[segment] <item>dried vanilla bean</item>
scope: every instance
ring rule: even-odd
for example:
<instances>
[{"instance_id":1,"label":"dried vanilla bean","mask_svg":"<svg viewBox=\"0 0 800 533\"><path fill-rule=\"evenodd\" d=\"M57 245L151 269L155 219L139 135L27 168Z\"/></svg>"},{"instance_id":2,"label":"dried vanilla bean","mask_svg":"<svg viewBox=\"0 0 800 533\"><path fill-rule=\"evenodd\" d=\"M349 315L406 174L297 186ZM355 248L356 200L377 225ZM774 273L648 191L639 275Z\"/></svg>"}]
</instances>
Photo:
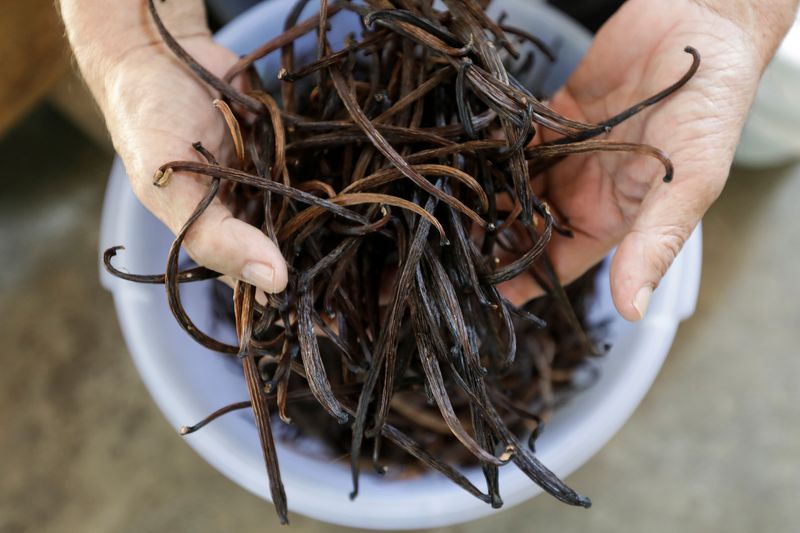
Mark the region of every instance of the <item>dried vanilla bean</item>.
<instances>
[{"instance_id":1,"label":"dried vanilla bean","mask_svg":"<svg viewBox=\"0 0 800 533\"><path fill-rule=\"evenodd\" d=\"M584 372L599 353L600 329L588 323L587 308L593 293L592 272L565 288L557 278L546 249L554 231L569 237L572 231L531 187L531 179L573 154L624 153L659 160L667 183L675 172L667 155L654 146L595 138L666 98L689 82L700 66L699 52L687 46L693 62L680 81L600 123L588 124L560 115L515 78L540 55L554 61L554 52L534 34L487 15L488 0L444 0L448 10L439 10L432 0L319 0L319 14L299 20L310 0L297 0L287 17L282 35L265 35L266 43L241 58L220 80L183 49L159 17L155 1L147 4L166 47L220 98L210 97L228 128L234 158L220 162L198 142L193 146L205 162L175 160L154 169L154 185L168 189L177 171L208 177L209 189L170 247L165 274L132 274L116 264L120 245L107 250L102 259L109 273L132 282L164 285L169 307L183 329L203 347L238 357L250 400L225 406L181 432L188 435L232 410L252 409L258 431L273 500L282 523L289 519L271 424L290 424L301 437L321 439L336 455L349 452L354 498L358 493L362 462L368 459L379 474L434 469L486 504L502 507L499 469L511 461L546 491L567 504L588 507L591 502L564 484L535 457L535 442L558 405L587 386ZM218 341L194 325L180 298L180 284L214 279L221 275L203 267L178 267L178 257L185 234L217 197L240 219L258 228L278 245L289 267L288 288L258 304L254 287L238 281L232 298L216 303L237 331L237 346ZM502 283L530 274L547 294L520 307L508 302ZM358 13L364 25L336 51L328 40L329 28L339 23L341 10ZM269 94L255 72L255 61L271 53L281 53L281 71L267 76L281 88ZM297 39L316 31L316 46L309 58L298 55ZM458 469L479 465L487 486L478 489ZM562 137L533 146L530 141L545 128Z\"/></svg>"}]
</instances>

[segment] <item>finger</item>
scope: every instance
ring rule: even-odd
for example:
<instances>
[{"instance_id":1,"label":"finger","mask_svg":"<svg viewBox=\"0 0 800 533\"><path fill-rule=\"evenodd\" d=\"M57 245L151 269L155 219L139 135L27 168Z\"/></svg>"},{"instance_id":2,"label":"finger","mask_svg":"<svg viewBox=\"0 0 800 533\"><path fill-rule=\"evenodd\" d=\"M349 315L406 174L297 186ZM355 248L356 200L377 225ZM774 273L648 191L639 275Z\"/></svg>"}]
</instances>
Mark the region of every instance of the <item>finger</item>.
<instances>
[{"instance_id":1,"label":"finger","mask_svg":"<svg viewBox=\"0 0 800 533\"><path fill-rule=\"evenodd\" d=\"M231 212L216 198L208 208L189 230L183 244L190 256L199 264L235 279L245 281L268 293L280 292L286 287L288 276L286 265L276 244L258 229L247 223L233 217ZM187 173L176 173L165 187L159 188L138 177L132 180L134 191L145 206L177 234L207 191L207 180Z\"/></svg>"},{"instance_id":2,"label":"finger","mask_svg":"<svg viewBox=\"0 0 800 533\"><path fill-rule=\"evenodd\" d=\"M285 263L276 244L257 228L234 217L226 207L216 200L197 221L189 231L184 242L185 249L198 263L239 280L247 282L268 293L281 292L287 284L288 276Z\"/></svg>"},{"instance_id":3,"label":"finger","mask_svg":"<svg viewBox=\"0 0 800 533\"><path fill-rule=\"evenodd\" d=\"M590 269L604 259L613 245L605 241L601 242L591 237L577 233L571 238L554 234L547 251L559 280L565 286L573 282ZM525 273L497 286L502 295L514 305L521 306L533 299L544 295L544 291L531 274Z\"/></svg>"},{"instance_id":4,"label":"finger","mask_svg":"<svg viewBox=\"0 0 800 533\"><path fill-rule=\"evenodd\" d=\"M645 316L652 294L708 208L719 194L722 186L716 187L714 183L724 183L724 179L718 180L698 180L671 185L661 184L653 189L646 197L640 213L631 230L622 240L612 260L610 276L612 295L616 306L621 315L629 321L638 321Z\"/></svg>"},{"instance_id":5,"label":"finger","mask_svg":"<svg viewBox=\"0 0 800 533\"><path fill-rule=\"evenodd\" d=\"M544 291L530 273L523 273L513 278L497 285L497 288L501 296L517 307L522 307L529 301L544 295Z\"/></svg>"},{"instance_id":6,"label":"finger","mask_svg":"<svg viewBox=\"0 0 800 533\"><path fill-rule=\"evenodd\" d=\"M546 181L542 179L535 179L532 184L540 196L543 192L552 210L557 204L569 208L555 213L556 218L573 230L573 236L569 237L554 232L546 250L561 284L569 285L605 257L622 236L620 229L619 213L614 209L604 209L604 206L613 206L613 203L599 200L609 193L602 189L608 182L604 180L591 181L586 178L583 164L573 165L572 175L581 176L581 179L564 178L559 180L558 187L551 191L545 191ZM498 286L501 294L515 305L520 306L532 299L543 295L544 291L530 274L523 274Z\"/></svg>"},{"instance_id":7,"label":"finger","mask_svg":"<svg viewBox=\"0 0 800 533\"><path fill-rule=\"evenodd\" d=\"M604 178L601 172L590 165L598 165L598 157L578 156L560 163L562 171L554 182L544 191L544 197L557 219L572 230L573 235L569 237L554 232L546 251L562 284L569 285L606 257L609 252L623 237L627 226L623 216L615 201L612 181ZM528 277L510 281L504 289L510 293L507 297L514 303L542 295L542 291L529 275ZM547 180L539 180L543 185Z\"/></svg>"},{"instance_id":8,"label":"finger","mask_svg":"<svg viewBox=\"0 0 800 533\"><path fill-rule=\"evenodd\" d=\"M576 280L606 257L616 243L610 239L614 237L599 239L575 230L572 237L566 237L558 234L554 235L548 248L548 253L555 271L563 285L567 285Z\"/></svg>"}]
</instances>

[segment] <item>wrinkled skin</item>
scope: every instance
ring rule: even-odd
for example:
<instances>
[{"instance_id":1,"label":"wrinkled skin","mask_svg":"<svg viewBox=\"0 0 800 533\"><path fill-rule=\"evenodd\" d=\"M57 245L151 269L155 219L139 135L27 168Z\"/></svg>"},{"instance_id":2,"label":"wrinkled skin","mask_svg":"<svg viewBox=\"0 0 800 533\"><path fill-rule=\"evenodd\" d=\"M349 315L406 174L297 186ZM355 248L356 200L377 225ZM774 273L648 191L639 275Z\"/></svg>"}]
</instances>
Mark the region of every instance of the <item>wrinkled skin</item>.
<instances>
[{"instance_id":1,"label":"wrinkled skin","mask_svg":"<svg viewBox=\"0 0 800 533\"><path fill-rule=\"evenodd\" d=\"M617 127L608 138L652 144L666 151L674 161L676 172L673 184L660 183L661 169L646 158L616 154L570 157L533 184L575 231L575 240L555 236L549 252L564 283L575 279L619 244L611 269L612 290L618 311L629 321L643 317L649 296L694 228L724 186L739 135L763 69L788 26L796 0L737 2L705 2L685 0L631 0L601 29L587 57L551 105L567 117L596 123L667 86L684 74L692 59L681 50L691 44L703 54L702 68L688 86L662 104ZM136 195L160 219L177 233L205 191L205 179L177 173L167 188L159 189L151 185L154 170L167 160L199 158L189 147L197 139L225 162L232 150L222 118L210 103L211 92L172 56L143 13L141 1L121 0L113 9L98 0L60 0L65 21L78 62L103 111L115 145L125 163ZM287 270L277 247L257 229L233 218L224 205L217 200L190 231L185 246L197 262L234 278L243 279L268 292L281 291L287 283ZM207 29L198 21L173 32L186 49L216 75L222 75L235 60L234 54L212 42ZM531 278L521 276L502 287L506 295L519 304L541 293ZM177 6L199 21L203 20L201 2L192 0ZM757 9L770 10L777 23L758 18ZM164 17L170 29L188 17ZM170 3L160 4L159 10L170 9Z\"/></svg>"},{"instance_id":2,"label":"wrinkled skin","mask_svg":"<svg viewBox=\"0 0 800 533\"><path fill-rule=\"evenodd\" d=\"M681 77L691 63L691 56L682 51L689 44L702 53L701 68L691 82L667 100L615 128L606 138L654 145L669 154L676 168L673 183L662 183L663 169L658 162L642 156L610 153L572 156L536 180L535 187L576 232L573 240L555 234L549 252L560 278L568 284L618 246L611 265L612 294L618 311L630 321L642 318L650 295L702 217L724 188L738 140L766 61L762 48L738 23L692 1L658 2L647 0L629 0L599 32L587 56L565 86L552 100L552 107L564 115L587 122L599 122L660 91ZM541 293L531 277L520 276L503 287L505 293L518 304Z\"/></svg>"},{"instance_id":3,"label":"wrinkled skin","mask_svg":"<svg viewBox=\"0 0 800 533\"><path fill-rule=\"evenodd\" d=\"M145 206L175 232L179 230L207 190L207 178L185 174L175 174L166 187L160 189L152 186L152 177L155 169L165 162L178 159L200 159L190 145L200 138L204 146L223 161L232 162L233 153L230 139L220 113L210 104L213 96L208 88L174 59L160 44L135 52L144 57L128 56L120 67L108 94L109 107L115 111L108 118L111 130L116 132L115 145L126 165L135 193ZM233 217L228 209L217 199L191 229L185 241L185 247L192 257L202 265L235 278L245 278L267 292L277 292L285 287L288 275L278 247L258 229ZM220 78L238 58L203 35L183 40L182 44L193 57L202 58L203 65ZM272 273L272 279L264 279L271 274L249 275L248 264L265 264Z\"/></svg>"}]
</instances>

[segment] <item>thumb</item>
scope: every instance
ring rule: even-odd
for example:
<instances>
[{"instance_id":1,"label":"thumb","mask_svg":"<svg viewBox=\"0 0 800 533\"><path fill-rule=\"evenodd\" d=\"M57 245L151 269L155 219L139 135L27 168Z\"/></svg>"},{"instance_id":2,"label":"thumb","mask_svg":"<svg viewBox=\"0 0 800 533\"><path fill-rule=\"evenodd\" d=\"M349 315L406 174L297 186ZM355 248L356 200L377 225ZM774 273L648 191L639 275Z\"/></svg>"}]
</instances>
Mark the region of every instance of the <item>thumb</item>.
<instances>
[{"instance_id":1,"label":"thumb","mask_svg":"<svg viewBox=\"0 0 800 533\"><path fill-rule=\"evenodd\" d=\"M208 207L189 229L182 244L184 248L197 263L234 279L245 281L268 293L280 292L286 287L288 280L287 266L277 245L259 229L234 217L230 210L216 197ZM176 234L180 231L208 190L208 180L188 173L174 173L168 185L162 188L154 187L143 172L133 172L131 181L135 192L144 205Z\"/></svg>"},{"instance_id":2,"label":"thumb","mask_svg":"<svg viewBox=\"0 0 800 533\"><path fill-rule=\"evenodd\" d=\"M611 289L615 305L620 314L629 321L640 321L646 314L652 294L688 238L693 228L685 224L650 228L646 230L633 230L623 239L614 256L611 267Z\"/></svg>"},{"instance_id":3,"label":"thumb","mask_svg":"<svg viewBox=\"0 0 800 533\"><path fill-rule=\"evenodd\" d=\"M234 278L247 282L268 293L276 293L281 291L287 286L288 276L286 264L276 244L257 228L232 216L231 212L216 199L190 229L183 244L190 256L201 265Z\"/></svg>"},{"instance_id":4,"label":"thumb","mask_svg":"<svg viewBox=\"0 0 800 533\"><path fill-rule=\"evenodd\" d=\"M708 208L718 196L720 187L715 186L717 182L706 180L671 184L659 183L646 195L639 214L630 230L620 243L612 261L610 274L611 290L615 305L620 314L629 321L637 321L645 317L652 294Z\"/></svg>"}]
</instances>

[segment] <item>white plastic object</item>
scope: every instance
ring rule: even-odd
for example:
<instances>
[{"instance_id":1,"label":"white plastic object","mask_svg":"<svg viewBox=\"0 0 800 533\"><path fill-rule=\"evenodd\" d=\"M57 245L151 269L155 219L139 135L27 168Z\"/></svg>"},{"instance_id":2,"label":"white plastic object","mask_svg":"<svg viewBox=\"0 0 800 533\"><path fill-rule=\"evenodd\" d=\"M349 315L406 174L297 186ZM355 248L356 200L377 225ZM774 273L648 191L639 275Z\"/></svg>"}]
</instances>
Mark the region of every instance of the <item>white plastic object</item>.
<instances>
[{"instance_id":1,"label":"white plastic object","mask_svg":"<svg viewBox=\"0 0 800 533\"><path fill-rule=\"evenodd\" d=\"M670 348L679 323L693 314L699 286L701 262L701 237L699 228L687 243L653 297L647 317L635 325L616 318L611 327L612 351L599 360L599 380L557 412L537 444L537 457L558 475L566 477L593 456L624 424L649 389ZM360 494L353 502L348 497L351 486L348 464L334 461L314 446L301 446L278 442L278 456L291 512L346 526L390 530L442 527L475 519L497 512L434 472L411 479L380 478L368 471L363 471ZM102 282L113 294L121 328L138 371L154 399L176 431L182 425L193 423L221 406L248 398L238 362L200 347L181 330L169 312L163 287L133 284L101 272ZM101 249L120 244L127 246L115 260L115 264L137 273L161 273L172 235L135 199L120 161L114 163L105 199L101 236ZM267 480L256 429L248 410L226 415L185 440L207 461L232 480L261 497L268 498ZM539 79L552 90L565 80L587 48L591 37L581 28L552 9L523 0L498 2L516 25L533 31L558 47L559 61L549 75ZM258 5L224 28L216 38L241 54L280 30L291 0L276 0ZM199 327L229 342L235 338L212 317L209 282L183 285L182 294L187 308ZM506 509L529 499L543 491L512 465L501 468L501 491ZM599 274L599 294L594 311L600 316L615 317L605 270ZM478 487L484 485L481 472L476 468L465 472ZM344 36L337 19L333 47ZM262 68L277 72L277 59L273 57ZM313 34L298 49L315 46Z\"/></svg>"},{"instance_id":2,"label":"white plastic object","mask_svg":"<svg viewBox=\"0 0 800 533\"><path fill-rule=\"evenodd\" d=\"M734 162L745 166L756 167L774 166L800 160L800 16L782 44L765 72L748 119L744 128Z\"/></svg>"}]
</instances>

